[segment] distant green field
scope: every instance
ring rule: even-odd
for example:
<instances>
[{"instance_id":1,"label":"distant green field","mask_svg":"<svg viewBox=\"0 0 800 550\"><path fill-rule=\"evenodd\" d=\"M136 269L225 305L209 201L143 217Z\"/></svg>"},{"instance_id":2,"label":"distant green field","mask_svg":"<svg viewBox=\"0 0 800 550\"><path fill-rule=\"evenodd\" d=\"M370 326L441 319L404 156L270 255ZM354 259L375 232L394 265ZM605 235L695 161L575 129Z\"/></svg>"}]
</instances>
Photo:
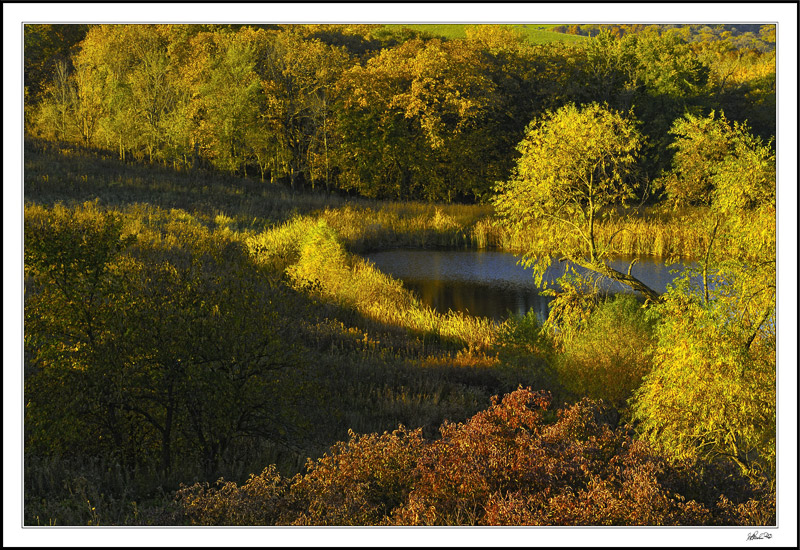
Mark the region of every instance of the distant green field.
<instances>
[{"instance_id":1,"label":"distant green field","mask_svg":"<svg viewBox=\"0 0 800 550\"><path fill-rule=\"evenodd\" d=\"M557 26L554 24L514 24L509 26L519 30L531 42L535 44L547 43L556 41L571 42L580 42L585 41L587 37L554 32L548 29ZM451 39L466 38L466 28L475 25L461 24L407 24L405 25L385 25L389 27L406 27L412 29L429 33L433 35Z\"/></svg>"}]
</instances>

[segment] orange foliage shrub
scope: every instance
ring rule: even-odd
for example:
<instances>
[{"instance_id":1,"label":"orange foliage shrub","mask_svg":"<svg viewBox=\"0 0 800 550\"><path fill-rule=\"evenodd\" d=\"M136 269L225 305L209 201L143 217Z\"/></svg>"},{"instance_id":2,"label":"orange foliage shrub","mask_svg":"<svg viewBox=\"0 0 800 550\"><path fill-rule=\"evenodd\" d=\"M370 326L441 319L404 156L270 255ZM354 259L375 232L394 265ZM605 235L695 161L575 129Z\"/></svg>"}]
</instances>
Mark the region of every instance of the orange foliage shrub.
<instances>
[{"instance_id":1,"label":"orange foliage shrub","mask_svg":"<svg viewBox=\"0 0 800 550\"><path fill-rule=\"evenodd\" d=\"M185 521L197 524L252 524L245 520L259 516L241 511L262 508L263 523L306 525L705 525L775 523L774 498L750 486L731 471L710 464L702 469L690 464L671 465L642 442L633 440L628 429L611 426L603 403L585 400L552 416L547 395L520 388L462 424L446 423L441 429L441 438L433 441L422 440L420 431L397 430L391 434L358 436L352 432L350 442L336 444L329 455L308 464L308 471L282 483L271 469L236 489L235 484L222 484L217 490L202 486L183 489L177 496Z\"/></svg>"}]
</instances>

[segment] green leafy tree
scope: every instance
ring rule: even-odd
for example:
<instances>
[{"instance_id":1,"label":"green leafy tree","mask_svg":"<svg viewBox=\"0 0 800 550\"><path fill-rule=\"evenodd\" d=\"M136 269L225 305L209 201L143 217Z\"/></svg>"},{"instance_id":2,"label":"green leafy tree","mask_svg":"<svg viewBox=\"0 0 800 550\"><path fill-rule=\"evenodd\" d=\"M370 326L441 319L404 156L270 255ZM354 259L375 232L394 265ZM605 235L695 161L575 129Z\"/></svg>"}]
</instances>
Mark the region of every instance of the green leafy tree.
<instances>
[{"instance_id":1,"label":"green leafy tree","mask_svg":"<svg viewBox=\"0 0 800 550\"><path fill-rule=\"evenodd\" d=\"M632 35L627 35L623 38L616 37L608 31L604 30L587 44L585 51L586 55L583 66L587 85L582 89L588 101L597 101L612 105L621 110L629 110L632 106L638 89L637 74L640 62L636 52L637 38Z\"/></svg>"},{"instance_id":2,"label":"green leafy tree","mask_svg":"<svg viewBox=\"0 0 800 550\"><path fill-rule=\"evenodd\" d=\"M231 172L237 172L246 165L249 155L246 139L258 121L258 96L260 89L258 77L254 69L256 61L254 47L244 32L218 36L216 46L217 50L209 67L208 80L201 90L205 115L202 120L200 127L212 163L219 168Z\"/></svg>"},{"instance_id":3,"label":"green leafy tree","mask_svg":"<svg viewBox=\"0 0 800 550\"><path fill-rule=\"evenodd\" d=\"M708 70L687 42L670 32L663 33L653 29L617 37L605 30L591 40L587 46L585 56L578 65L580 86L576 93L576 100L586 103L593 101L605 101L613 108L624 111L630 110L641 123L639 130L647 137L642 147L640 165L650 173L656 173L665 166L669 159L665 149L668 144L665 134L673 120L702 103Z\"/></svg>"},{"instance_id":4,"label":"green leafy tree","mask_svg":"<svg viewBox=\"0 0 800 550\"><path fill-rule=\"evenodd\" d=\"M109 426L109 421L116 413L88 395L88 366L96 356L96 351L109 336L106 322L112 314L107 296L113 292L117 281L109 267L131 241L122 237L122 220L116 216L103 214L93 202L73 210L57 205L51 210L40 207L28 207L25 218L25 265L26 287L25 312L25 340L28 363L26 371L26 449L38 450L48 454L70 454L80 447L93 449L106 434L118 435L117 426Z\"/></svg>"},{"instance_id":5,"label":"green leafy tree","mask_svg":"<svg viewBox=\"0 0 800 550\"><path fill-rule=\"evenodd\" d=\"M121 158L130 150L140 157L147 152L151 161L158 147L159 119L165 102L163 80L163 44L155 25L98 25L91 28L82 42L80 51L74 58L78 95L76 123L85 144L104 144L119 147Z\"/></svg>"},{"instance_id":6,"label":"green leafy tree","mask_svg":"<svg viewBox=\"0 0 800 550\"><path fill-rule=\"evenodd\" d=\"M598 242L595 226L603 218L611 217L634 196L634 176L636 172L636 156L643 142L635 122L601 105L593 104L582 108L570 104L554 112L549 112L529 125L526 136L518 147L520 157L510 179L498 185L494 204L502 223L513 230L537 226L539 238L526 252L523 262L533 266L538 282L542 283L545 271L554 257L564 259L628 285L653 300L658 300L658 294L630 274L617 271L607 264L609 242Z\"/></svg>"},{"instance_id":7,"label":"green leafy tree","mask_svg":"<svg viewBox=\"0 0 800 550\"><path fill-rule=\"evenodd\" d=\"M669 140L666 135L673 121L684 114L704 108L707 102L708 68L697 55L690 44L671 31L660 33L650 31L635 35L637 40L635 49L638 65L633 83L639 91L635 100L635 111L637 118L643 122L642 130L648 137L648 142L643 152L645 167L650 174L656 174L668 165L670 156L667 150Z\"/></svg>"},{"instance_id":8,"label":"green leafy tree","mask_svg":"<svg viewBox=\"0 0 800 550\"><path fill-rule=\"evenodd\" d=\"M81 50L72 61L75 67L74 77L76 82L77 98L73 122L81 143L85 146L97 145L97 132L101 127L102 120L108 114L109 106L109 97L114 87L114 67L106 61L102 52L106 43L103 28L96 32L93 27L81 44Z\"/></svg>"},{"instance_id":9,"label":"green leafy tree","mask_svg":"<svg viewBox=\"0 0 800 550\"><path fill-rule=\"evenodd\" d=\"M158 438L161 470L169 472L175 459L195 458L205 476L217 476L223 458L237 439L267 438L278 415L268 402L274 371L289 366L293 361L279 334L279 320L274 302L276 297L269 284L248 266L246 252L222 235L210 234L186 224L171 233L180 239L180 247L145 246L135 254L125 273L129 281L142 280L145 284L129 284L124 301L118 304L112 327L115 335L126 334L124 342L115 339L105 351L108 363L121 374L124 392L120 405L153 429Z\"/></svg>"},{"instance_id":10,"label":"green leafy tree","mask_svg":"<svg viewBox=\"0 0 800 550\"><path fill-rule=\"evenodd\" d=\"M708 78L708 69L696 55L689 44L673 32L660 33L649 31L637 34L636 52L639 63L639 79L653 98L658 100L659 107L682 107L698 93L702 92ZM668 104L667 98L675 99L678 103Z\"/></svg>"}]
</instances>

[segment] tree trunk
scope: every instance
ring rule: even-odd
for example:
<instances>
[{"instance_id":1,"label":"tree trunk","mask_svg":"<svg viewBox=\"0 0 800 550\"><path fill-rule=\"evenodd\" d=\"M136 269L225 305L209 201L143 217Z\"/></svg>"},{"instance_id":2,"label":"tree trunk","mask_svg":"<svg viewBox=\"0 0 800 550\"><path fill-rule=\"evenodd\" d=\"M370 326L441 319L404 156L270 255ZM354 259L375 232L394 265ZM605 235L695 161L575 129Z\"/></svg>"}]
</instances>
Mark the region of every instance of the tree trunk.
<instances>
[{"instance_id":1,"label":"tree trunk","mask_svg":"<svg viewBox=\"0 0 800 550\"><path fill-rule=\"evenodd\" d=\"M326 100L323 104L323 133L325 156L325 174L326 190L329 195L331 191L331 187L329 179L329 160L328 151L327 128L327 118L326 114L327 108L327 103Z\"/></svg>"},{"instance_id":2,"label":"tree trunk","mask_svg":"<svg viewBox=\"0 0 800 550\"><path fill-rule=\"evenodd\" d=\"M749 349L758 334L758 332L767 320L772 313L773 309L772 303L765 310L755 327L751 334L745 343L745 348Z\"/></svg>"},{"instance_id":3,"label":"tree trunk","mask_svg":"<svg viewBox=\"0 0 800 550\"><path fill-rule=\"evenodd\" d=\"M174 393L173 382L168 385L167 399L166 416L164 424L164 429L162 435L162 446L161 467L164 477L168 476L171 470L171 434L173 421L174 407Z\"/></svg>"},{"instance_id":4,"label":"tree trunk","mask_svg":"<svg viewBox=\"0 0 800 550\"><path fill-rule=\"evenodd\" d=\"M661 301L662 297L660 294L630 274L621 272L609 266L603 262L590 262L582 261L570 258L573 262L582 267L605 276L611 279L626 285L632 289L646 296L648 300L656 303Z\"/></svg>"},{"instance_id":5,"label":"tree trunk","mask_svg":"<svg viewBox=\"0 0 800 550\"><path fill-rule=\"evenodd\" d=\"M593 200L590 194L589 201L589 209L588 231L590 250L590 261L594 263L597 261L597 256L595 240L594 233L594 218L595 214Z\"/></svg>"},{"instance_id":6,"label":"tree trunk","mask_svg":"<svg viewBox=\"0 0 800 550\"><path fill-rule=\"evenodd\" d=\"M199 168L200 161L199 154L199 144L194 142L193 149L193 153L192 164L191 168L192 172L196 172Z\"/></svg>"},{"instance_id":7,"label":"tree trunk","mask_svg":"<svg viewBox=\"0 0 800 550\"><path fill-rule=\"evenodd\" d=\"M709 303L708 269L711 251L719 224L719 218L715 222L705 256L703 266L703 274L702 274L704 293L704 301L706 305Z\"/></svg>"}]
</instances>

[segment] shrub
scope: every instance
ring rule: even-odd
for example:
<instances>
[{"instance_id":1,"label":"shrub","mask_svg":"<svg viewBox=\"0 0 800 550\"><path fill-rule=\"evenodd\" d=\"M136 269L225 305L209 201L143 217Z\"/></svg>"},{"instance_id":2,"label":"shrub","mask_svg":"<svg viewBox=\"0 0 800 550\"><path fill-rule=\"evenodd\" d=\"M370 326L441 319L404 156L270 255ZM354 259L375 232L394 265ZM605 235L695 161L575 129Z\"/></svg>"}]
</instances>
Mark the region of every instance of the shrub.
<instances>
[{"instance_id":1,"label":"shrub","mask_svg":"<svg viewBox=\"0 0 800 550\"><path fill-rule=\"evenodd\" d=\"M774 496L751 486L736 473L700 468L693 462L670 463L643 442L633 440L629 429L610 427L607 406L587 399L560 411L553 422L548 395L521 388L500 400L496 396L488 409L459 424L444 423L439 440L422 440L419 430L357 436L351 432L349 442L337 443L325 457L307 464L308 473L296 475L288 484L269 469L240 487L220 482L216 490L200 485L180 491L177 502L192 523L238 525L254 522L312 525L674 525L743 524L757 518L766 525L774 521Z\"/></svg>"},{"instance_id":2,"label":"shrub","mask_svg":"<svg viewBox=\"0 0 800 550\"><path fill-rule=\"evenodd\" d=\"M661 459L650 454L646 447L632 441L623 429L612 430L604 419L605 409L602 404L585 400L559 413L557 423L545 424L547 401L544 395L518 389L462 425L449 425L443 428L441 440L431 443L420 464L421 478L404 507L394 513L396 524L431 525L631 525L695 524L707 521L709 512L702 504L684 501L666 490L664 481L680 474Z\"/></svg>"},{"instance_id":3,"label":"shrub","mask_svg":"<svg viewBox=\"0 0 800 550\"><path fill-rule=\"evenodd\" d=\"M417 482L416 468L423 446L420 429L409 431L402 427L391 433L365 435L359 436L350 431L350 441L335 444L330 453L308 465L308 474L296 478L292 485L292 504L301 508L292 523L298 525L374 525L387 523L391 512L405 501Z\"/></svg>"},{"instance_id":4,"label":"shrub","mask_svg":"<svg viewBox=\"0 0 800 550\"><path fill-rule=\"evenodd\" d=\"M605 400L618 408L623 408L634 390L641 384L642 377L648 373L652 364L653 327L635 297L631 295L620 295L597 307L587 319L585 327L575 333L565 342L563 352L556 358L555 363L560 381L574 396Z\"/></svg>"},{"instance_id":5,"label":"shrub","mask_svg":"<svg viewBox=\"0 0 800 550\"><path fill-rule=\"evenodd\" d=\"M557 402L561 401L564 395L563 388L559 385L556 371L552 365L555 352L552 340L543 328L535 311L531 309L526 315L511 315L499 328L495 347L499 361L495 369L504 389L511 391L520 385L543 388L551 392Z\"/></svg>"},{"instance_id":6,"label":"shrub","mask_svg":"<svg viewBox=\"0 0 800 550\"><path fill-rule=\"evenodd\" d=\"M179 511L173 521L198 525L271 525L277 523L284 505L283 499L287 488L287 480L283 479L277 471L275 465L270 465L258 475L251 475L248 481L240 486L233 482L224 482L221 478L213 489L208 483L197 483L189 487L182 486L176 494L175 499L179 507Z\"/></svg>"}]
</instances>

